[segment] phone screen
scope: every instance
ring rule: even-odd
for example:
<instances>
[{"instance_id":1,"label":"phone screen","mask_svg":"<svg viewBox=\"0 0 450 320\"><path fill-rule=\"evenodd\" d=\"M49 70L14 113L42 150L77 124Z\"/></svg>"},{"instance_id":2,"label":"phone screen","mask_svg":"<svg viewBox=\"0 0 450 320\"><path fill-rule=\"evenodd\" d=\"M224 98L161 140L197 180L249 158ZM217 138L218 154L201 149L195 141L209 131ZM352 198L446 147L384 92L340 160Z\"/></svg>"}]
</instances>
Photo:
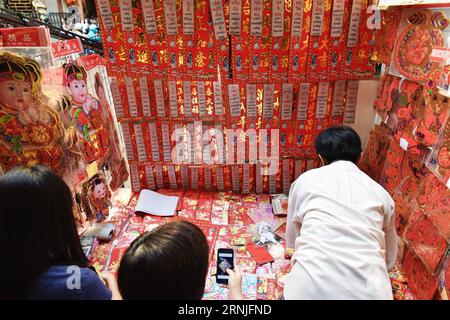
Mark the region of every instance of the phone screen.
<instances>
[{"instance_id":1,"label":"phone screen","mask_svg":"<svg viewBox=\"0 0 450 320\"><path fill-rule=\"evenodd\" d=\"M225 269L233 269L234 267L234 254L233 249L219 249L218 252L217 261L217 265L216 282L220 284L228 284L228 283L229 276Z\"/></svg>"}]
</instances>

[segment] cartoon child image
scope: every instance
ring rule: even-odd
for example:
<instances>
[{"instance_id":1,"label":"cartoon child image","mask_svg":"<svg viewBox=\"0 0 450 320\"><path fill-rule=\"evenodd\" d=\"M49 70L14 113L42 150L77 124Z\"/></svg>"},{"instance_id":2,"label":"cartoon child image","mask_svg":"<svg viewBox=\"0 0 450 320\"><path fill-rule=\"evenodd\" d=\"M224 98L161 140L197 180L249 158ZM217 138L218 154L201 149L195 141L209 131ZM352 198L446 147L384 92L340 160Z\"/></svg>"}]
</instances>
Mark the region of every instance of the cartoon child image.
<instances>
[{"instance_id":1,"label":"cartoon child image","mask_svg":"<svg viewBox=\"0 0 450 320\"><path fill-rule=\"evenodd\" d=\"M236 67L238 71L241 71L242 69L242 61L241 56L238 56L236 60Z\"/></svg>"},{"instance_id":2,"label":"cartoon child image","mask_svg":"<svg viewBox=\"0 0 450 320\"><path fill-rule=\"evenodd\" d=\"M347 52L346 59L346 64L349 65L350 65L350 64L352 60L352 51L350 48Z\"/></svg>"},{"instance_id":3,"label":"cartoon child image","mask_svg":"<svg viewBox=\"0 0 450 320\"><path fill-rule=\"evenodd\" d=\"M299 134L297 138L297 145L299 146L303 145L303 138L304 138L302 134Z\"/></svg>"},{"instance_id":4,"label":"cartoon child image","mask_svg":"<svg viewBox=\"0 0 450 320\"><path fill-rule=\"evenodd\" d=\"M190 52L188 52L187 57L187 66L192 67L193 63L192 53Z\"/></svg>"},{"instance_id":5,"label":"cartoon child image","mask_svg":"<svg viewBox=\"0 0 450 320\"><path fill-rule=\"evenodd\" d=\"M109 140L106 131L103 126L102 114L97 101L88 93L86 84L87 76L85 69L82 67L72 63L68 64L63 64L64 72L64 80L68 93L70 94L72 107L70 109L70 117L72 122L78 130L79 139L82 145L81 148L85 161L88 163L105 158L109 151Z\"/></svg>"},{"instance_id":6,"label":"cartoon child image","mask_svg":"<svg viewBox=\"0 0 450 320\"><path fill-rule=\"evenodd\" d=\"M283 133L280 140L281 140L281 145L284 146L286 145L287 140L286 133Z\"/></svg>"},{"instance_id":7,"label":"cartoon child image","mask_svg":"<svg viewBox=\"0 0 450 320\"><path fill-rule=\"evenodd\" d=\"M229 66L228 59L229 58L225 57L223 59L223 68L226 72L227 71L229 70Z\"/></svg>"},{"instance_id":8,"label":"cartoon child image","mask_svg":"<svg viewBox=\"0 0 450 320\"><path fill-rule=\"evenodd\" d=\"M152 54L152 62L154 66L158 66L158 59L156 51L153 51Z\"/></svg>"},{"instance_id":9,"label":"cartoon child image","mask_svg":"<svg viewBox=\"0 0 450 320\"><path fill-rule=\"evenodd\" d=\"M311 62L311 66L314 70L317 66L317 56L318 55L314 54L313 53Z\"/></svg>"},{"instance_id":10,"label":"cartoon child image","mask_svg":"<svg viewBox=\"0 0 450 320\"><path fill-rule=\"evenodd\" d=\"M111 47L110 47L108 52L109 54L110 61L113 63L115 62L115 53L113 48Z\"/></svg>"},{"instance_id":11,"label":"cartoon child image","mask_svg":"<svg viewBox=\"0 0 450 320\"><path fill-rule=\"evenodd\" d=\"M109 210L111 194L107 187L106 181L101 174L97 174L83 185L83 204L87 219L92 221L95 217L96 222L100 222L104 221L109 214Z\"/></svg>"},{"instance_id":12,"label":"cartoon child image","mask_svg":"<svg viewBox=\"0 0 450 320\"><path fill-rule=\"evenodd\" d=\"M259 66L259 58L257 54L253 57L252 61L252 65L254 70L257 70Z\"/></svg>"},{"instance_id":13,"label":"cartoon child image","mask_svg":"<svg viewBox=\"0 0 450 320\"><path fill-rule=\"evenodd\" d=\"M214 58L212 53L210 53L208 67L209 69L213 69L214 67Z\"/></svg>"},{"instance_id":14,"label":"cartoon child image","mask_svg":"<svg viewBox=\"0 0 450 320\"><path fill-rule=\"evenodd\" d=\"M175 53L171 53L171 60L170 65L171 63L172 68L175 68L177 64L176 61L176 55Z\"/></svg>"},{"instance_id":15,"label":"cartoon child image","mask_svg":"<svg viewBox=\"0 0 450 320\"><path fill-rule=\"evenodd\" d=\"M129 55L130 63L133 64L136 62L135 57L135 53L133 48L132 47L129 51Z\"/></svg>"},{"instance_id":16,"label":"cartoon child image","mask_svg":"<svg viewBox=\"0 0 450 320\"><path fill-rule=\"evenodd\" d=\"M38 63L29 58L7 53L0 53L0 166L5 172L17 165L29 166L39 164L46 166L58 173L61 169L61 159L62 149L58 142L63 133L58 114L49 107L40 88L40 84L42 77Z\"/></svg>"},{"instance_id":17,"label":"cartoon child image","mask_svg":"<svg viewBox=\"0 0 450 320\"><path fill-rule=\"evenodd\" d=\"M298 69L299 63L299 59L298 55L295 55L295 56L293 60L293 69L296 70Z\"/></svg>"},{"instance_id":18,"label":"cartoon child image","mask_svg":"<svg viewBox=\"0 0 450 320\"><path fill-rule=\"evenodd\" d=\"M276 56L273 56L273 70L277 70L278 68L278 55L274 55Z\"/></svg>"},{"instance_id":19,"label":"cartoon child image","mask_svg":"<svg viewBox=\"0 0 450 320\"><path fill-rule=\"evenodd\" d=\"M335 51L332 55L332 61L331 63L334 68L337 64L338 62L338 53L336 52Z\"/></svg>"}]
</instances>

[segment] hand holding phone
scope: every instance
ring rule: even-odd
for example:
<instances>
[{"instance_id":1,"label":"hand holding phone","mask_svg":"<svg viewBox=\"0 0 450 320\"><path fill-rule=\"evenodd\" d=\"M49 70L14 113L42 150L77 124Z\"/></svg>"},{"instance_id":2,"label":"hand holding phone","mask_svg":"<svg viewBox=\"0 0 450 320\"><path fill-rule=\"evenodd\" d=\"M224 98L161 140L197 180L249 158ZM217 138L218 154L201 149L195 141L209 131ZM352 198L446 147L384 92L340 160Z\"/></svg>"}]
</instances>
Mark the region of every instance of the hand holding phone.
<instances>
[{"instance_id":1,"label":"hand holding phone","mask_svg":"<svg viewBox=\"0 0 450 320\"><path fill-rule=\"evenodd\" d=\"M227 272L230 274L228 287L229 291L229 300L243 300L242 289L242 275L238 266L237 266L232 270L227 268Z\"/></svg>"},{"instance_id":2,"label":"hand holding phone","mask_svg":"<svg viewBox=\"0 0 450 320\"><path fill-rule=\"evenodd\" d=\"M228 285L229 273L228 275L227 269L229 269L233 270L234 268L234 253L233 249L228 249L222 248L224 249L218 249L217 258L217 263L216 282L219 284L223 284Z\"/></svg>"}]
</instances>

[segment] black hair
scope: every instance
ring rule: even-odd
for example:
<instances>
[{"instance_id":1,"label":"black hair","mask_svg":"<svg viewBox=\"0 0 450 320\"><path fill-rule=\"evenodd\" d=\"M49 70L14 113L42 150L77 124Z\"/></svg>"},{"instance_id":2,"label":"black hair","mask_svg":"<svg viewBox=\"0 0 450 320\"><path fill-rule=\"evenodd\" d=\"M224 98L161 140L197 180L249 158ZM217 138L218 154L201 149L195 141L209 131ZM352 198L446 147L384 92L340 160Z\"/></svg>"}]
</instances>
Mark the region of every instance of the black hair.
<instances>
[{"instance_id":1,"label":"black hair","mask_svg":"<svg viewBox=\"0 0 450 320\"><path fill-rule=\"evenodd\" d=\"M28 75L29 70L27 70L24 66L12 61L5 60L5 61L0 62L0 72L4 72L13 71L21 73L25 75Z\"/></svg>"},{"instance_id":2,"label":"black hair","mask_svg":"<svg viewBox=\"0 0 450 320\"><path fill-rule=\"evenodd\" d=\"M142 235L132 242L121 261L118 273L118 285L123 298L134 300L144 299L153 300L163 299L168 300L200 300L203 295L208 269L209 252L207 240L201 229L192 223L185 221L176 221L167 223L153 230Z\"/></svg>"},{"instance_id":3,"label":"black hair","mask_svg":"<svg viewBox=\"0 0 450 320\"><path fill-rule=\"evenodd\" d=\"M35 277L44 272L51 266L64 264L88 267L88 261L83 252L73 216L72 197L70 189L62 179L45 167L37 166L28 168L15 168L0 178L0 201L1 205L0 218L0 299L26 299Z\"/></svg>"},{"instance_id":4,"label":"black hair","mask_svg":"<svg viewBox=\"0 0 450 320\"><path fill-rule=\"evenodd\" d=\"M362 151L360 138L356 132L349 126L340 126L338 127L331 127L322 131L317 137L315 141L315 146L317 154L319 154L327 164L331 163L338 160L345 160L350 161L356 164L360 157Z\"/></svg>"},{"instance_id":5,"label":"black hair","mask_svg":"<svg viewBox=\"0 0 450 320\"><path fill-rule=\"evenodd\" d=\"M30 58L16 55L11 53L7 52L0 54L0 72L7 72L9 71L21 73L30 78L30 79L35 85L39 86L42 76L39 65L36 61Z\"/></svg>"}]
</instances>

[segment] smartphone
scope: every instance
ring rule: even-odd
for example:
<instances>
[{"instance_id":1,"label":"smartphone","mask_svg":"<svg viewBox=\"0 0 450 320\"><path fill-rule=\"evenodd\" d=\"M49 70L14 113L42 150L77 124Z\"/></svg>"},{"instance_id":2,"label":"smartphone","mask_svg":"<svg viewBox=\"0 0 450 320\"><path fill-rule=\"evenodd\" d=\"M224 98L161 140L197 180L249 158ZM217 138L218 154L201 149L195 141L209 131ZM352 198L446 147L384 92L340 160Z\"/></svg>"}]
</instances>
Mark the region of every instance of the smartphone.
<instances>
[{"instance_id":1,"label":"smartphone","mask_svg":"<svg viewBox=\"0 0 450 320\"><path fill-rule=\"evenodd\" d=\"M218 249L217 259L217 263L216 282L219 284L223 284L227 285L228 283L229 276L227 272L226 273L226 269L234 269L234 253L233 249L229 249L221 248L223 249Z\"/></svg>"}]
</instances>

